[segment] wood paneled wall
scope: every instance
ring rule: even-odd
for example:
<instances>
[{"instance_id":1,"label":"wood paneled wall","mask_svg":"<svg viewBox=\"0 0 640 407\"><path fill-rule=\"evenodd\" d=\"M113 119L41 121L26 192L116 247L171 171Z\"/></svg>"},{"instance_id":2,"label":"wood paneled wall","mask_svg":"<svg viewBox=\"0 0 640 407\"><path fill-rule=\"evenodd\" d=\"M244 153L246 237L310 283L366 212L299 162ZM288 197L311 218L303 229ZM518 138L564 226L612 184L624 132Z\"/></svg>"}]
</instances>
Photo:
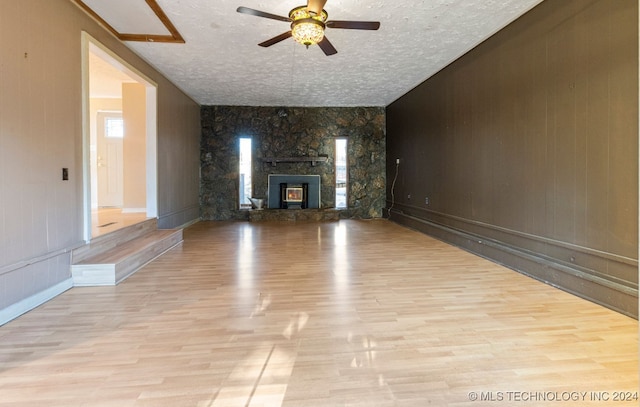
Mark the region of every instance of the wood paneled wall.
<instances>
[{"instance_id":1,"label":"wood paneled wall","mask_svg":"<svg viewBox=\"0 0 640 407\"><path fill-rule=\"evenodd\" d=\"M637 316L638 188L638 3L633 0L570 0L544 2L397 101L387 107L387 178L394 179L396 158L400 158L391 219L439 237L629 315ZM388 183L388 201L391 197L391 183Z\"/></svg>"},{"instance_id":2,"label":"wood paneled wall","mask_svg":"<svg viewBox=\"0 0 640 407\"><path fill-rule=\"evenodd\" d=\"M1 0L0 5L0 287L0 324L33 307L70 287L70 253L73 248L83 244L83 145L82 123L83 106L81 36L84 30L158 85L157 143L158 147L158 201L159 224L165 227L174 227L199 218L199 141L200 131L199 106L69 0ZM62 181L62 168L69 168L69 181Z\"/></svg>"}]
</instances>

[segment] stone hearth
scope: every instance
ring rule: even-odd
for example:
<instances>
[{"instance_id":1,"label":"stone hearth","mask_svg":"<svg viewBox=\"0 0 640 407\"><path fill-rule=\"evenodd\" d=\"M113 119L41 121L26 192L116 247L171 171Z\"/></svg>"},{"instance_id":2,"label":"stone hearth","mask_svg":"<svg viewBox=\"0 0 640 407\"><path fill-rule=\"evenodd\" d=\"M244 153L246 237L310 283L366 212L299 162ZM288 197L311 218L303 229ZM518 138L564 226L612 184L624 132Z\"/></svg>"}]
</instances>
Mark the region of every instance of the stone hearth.
<instances>
[{"instance_id":1,"label":"stone hearth","mask_svg":"<svg viewBox=\"0 0 640 407\"><path fill-rule=\"evenodd\" d=\"M252 210L249 211L249 221L253 222L264 221L335 221L339 220L340 210L331 208L329 209L274 209Z\"/></svg>"}]
</instances>

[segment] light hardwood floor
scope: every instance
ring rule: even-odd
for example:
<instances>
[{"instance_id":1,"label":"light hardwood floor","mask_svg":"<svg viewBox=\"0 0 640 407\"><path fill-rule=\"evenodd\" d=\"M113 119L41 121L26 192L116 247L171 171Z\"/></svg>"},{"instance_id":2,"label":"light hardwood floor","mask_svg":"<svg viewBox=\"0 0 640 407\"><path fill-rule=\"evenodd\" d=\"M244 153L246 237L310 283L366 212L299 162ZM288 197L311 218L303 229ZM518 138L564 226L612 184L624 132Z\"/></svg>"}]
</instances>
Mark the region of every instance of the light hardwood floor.
<instances>
[{"instance_id":1,"label":"light hardwood floor","mask_svg":"<svg viewBox=\"0 0 640 407\"><path fill-rule=\"evenodd\" d=\"M128 226L142 222L148 219L145 213L136 212L130 213L123 213L121 209L117 208L100 208L92 210L92 236L93 238L110 233Z\"/></svg>"},{"instance_id":2,"label":"light hardwood floor","mask_svg":"<svg viewBox=\"0 0 640 407\"><path fill-rule=\"evenodd\" d=\"M0 406L209 406L589 406L637 406L637 401L613 402L614 391L638 391L638 336L637 321L576 297L421 234L384 220L317 223L200 222L185 230L183 243L148 265L117 287L75 288L0 328ZM606 403L589 401L595 397L610 398ZM557 401L563 397L579 401Z\"/></svg>"}]
</instances>

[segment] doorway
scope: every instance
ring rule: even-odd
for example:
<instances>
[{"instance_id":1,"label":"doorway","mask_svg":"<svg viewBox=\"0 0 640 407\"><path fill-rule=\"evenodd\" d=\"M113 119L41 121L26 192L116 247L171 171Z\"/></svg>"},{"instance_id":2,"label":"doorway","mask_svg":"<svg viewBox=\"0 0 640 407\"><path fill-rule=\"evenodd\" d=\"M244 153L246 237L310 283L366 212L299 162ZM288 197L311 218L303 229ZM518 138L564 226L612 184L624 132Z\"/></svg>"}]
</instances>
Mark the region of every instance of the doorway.
<instances>
[{"instance_id":1,"label":"doorway","mask_svg":"<svg viewBox=\"0 0 640 407\"><path fill-rule=\"evenodd\" d=\"M124 122L121 111L112 112L98 111L96 118L97 139L96 148L96 153L97 205L98 209L105 208L123 208L124 202L123 197L124 193L123 189L124 179L123 155Z\"/></svg>"},{"instance_id":2,"label":"doorway","mask_svg":"<svg viewBox=\"0 0 640 407\"><path fill-rule=\"evenodd\" d=\"M88 34L84 32L82 37L83 65L83 126L84 238L87 242L96 237L157 216L157 194L156 147L157 88L155 84Z\"/></svg>"}]
</instances>

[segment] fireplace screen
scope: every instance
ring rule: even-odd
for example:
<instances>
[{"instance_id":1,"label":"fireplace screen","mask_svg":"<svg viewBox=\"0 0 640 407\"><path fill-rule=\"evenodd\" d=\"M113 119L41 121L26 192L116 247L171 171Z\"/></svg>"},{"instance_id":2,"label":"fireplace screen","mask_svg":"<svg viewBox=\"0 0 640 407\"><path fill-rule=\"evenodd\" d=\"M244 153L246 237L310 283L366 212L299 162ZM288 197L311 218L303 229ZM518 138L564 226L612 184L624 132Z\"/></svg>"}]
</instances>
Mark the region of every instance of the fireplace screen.
<instances>
[{"instance_id":1,"label":"fireplace screen","mask_svg":"<svg viewBox=\"0 0 640 407\"><path fill-rule=\"evenodd\" d=\"M293 209L316 209L320 208L320 175L274 174L269 174L268 179L268 208Z\"/></svg>"},{"instance_id":2,"label":"fireplace screen","mask_svg":"<svg viewBox=\"0 0 640 407\"><path fill-rule=\"evenodd\" d=\"M308 183L294 184L280 183L280 203L279 207L282 209L304 209L308 208Z\"/></svg>"},{"instance_id":3,"label":"fireplace screen","mask_svg":"<svg viewBox=\"0 0 640 407\"><path fill-rule=\"evenodd\" d=\"M289 202L294 202L298 203L303 202L303 188L299 187L287 187L286 190L286 201Z\"/></svg>"}]
</instances>

